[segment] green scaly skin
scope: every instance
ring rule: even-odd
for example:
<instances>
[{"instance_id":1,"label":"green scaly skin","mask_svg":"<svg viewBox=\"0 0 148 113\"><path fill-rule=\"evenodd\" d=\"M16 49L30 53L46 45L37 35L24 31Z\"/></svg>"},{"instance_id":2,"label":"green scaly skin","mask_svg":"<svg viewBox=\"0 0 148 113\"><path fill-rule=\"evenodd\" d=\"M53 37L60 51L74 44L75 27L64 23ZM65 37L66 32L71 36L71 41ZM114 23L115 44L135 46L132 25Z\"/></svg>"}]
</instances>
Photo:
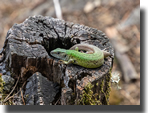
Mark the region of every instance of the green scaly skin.
<instances>
[{"instance_id":1,"label":"green scaly skin","mask_svg":"<svg viewBox=\"0 0 148 113\"><path fill-rule=\"evenodd\" d=\"M58 48L51 51L50 54L56 58L60 59L64 64L71 64L71 63L79 65L86 68L97 68L101 66L102 64L103 66L104 61L104 57L110 56L110 53L104 51L99 49L99 48L93 45L85 44L79 44L75 45L69 50ZM90 51L93 52L92 54L82 53L78 51L78 49L80 50L84 50L90 52Z\"/></svg>"}]
</instances>

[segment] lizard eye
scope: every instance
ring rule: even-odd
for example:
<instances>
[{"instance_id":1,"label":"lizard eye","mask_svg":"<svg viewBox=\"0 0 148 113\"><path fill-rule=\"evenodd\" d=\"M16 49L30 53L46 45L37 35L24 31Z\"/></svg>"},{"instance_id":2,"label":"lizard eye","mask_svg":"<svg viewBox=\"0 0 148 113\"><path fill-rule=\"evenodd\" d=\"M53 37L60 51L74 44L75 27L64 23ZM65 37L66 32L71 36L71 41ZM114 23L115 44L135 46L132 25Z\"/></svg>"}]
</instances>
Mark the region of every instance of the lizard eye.
<instances>
[{"instance_id":1,"label":"lizard eye","mask_svg":"<svg viewBox=\"0 0 148 113\"><path fill-rule=\"evenodd\" d=\"M60 54L60 52L57 52L57 54Z\"/></svg>"}]
</instances>

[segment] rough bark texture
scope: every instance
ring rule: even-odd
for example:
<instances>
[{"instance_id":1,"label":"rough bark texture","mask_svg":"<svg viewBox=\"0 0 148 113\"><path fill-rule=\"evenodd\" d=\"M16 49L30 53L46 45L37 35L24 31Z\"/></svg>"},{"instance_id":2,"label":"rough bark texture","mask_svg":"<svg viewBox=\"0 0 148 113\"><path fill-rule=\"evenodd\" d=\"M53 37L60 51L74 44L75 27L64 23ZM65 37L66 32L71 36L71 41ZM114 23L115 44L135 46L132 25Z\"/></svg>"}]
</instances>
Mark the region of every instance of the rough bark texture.
<instances>
[{"instance_id":1,"label":"rough bark texture","mask_svg":"<svg viewBox=\"0 0 148 113\"><path fill-rule=\"evenodd\" d=\"M57 84L50 81L46 78L47 77L42 76L42 74L38 72L37 72L34 74L29 78L28 78L26 86L25 94L24 94L26 102L26 105L52 105L52 103L54 99L54 98L59 91L59 86Z\"/></svg>"},{"instance_id":2,"label":"rough bark texture","mask_svg":"<svg viewBox=\"0 0 148 113\"><path fill-rule=\"evenodd\" d=\"M0 73L7 75L9 75L15 79L17 79L20 74L21 78L20 84L24 82L31 76L35 73L39 72L50 81L59 84L60 86L61 95L55 97L60 98L61 102L56 102L62 105L75 104L75 99L80 97L85 86L90 82L95 85L93 89L94 93L99 93L100 97L100 102L107 105L108 101L110 86L109 85L111 76L110 73L113 63L113 58L109 57L106 58L104 63L101 67L94 69L87 69L83 67L71 64L67 66L63 64L58 62L58 60L50 56L50 51L56 48L63 48L68 49L72 46L79 43L87 43L95 45L101 49L105 49L111 53L114 57L114 52L109 40L103 32L96 29L92 28L82 25L66 22L63 20L55 19L51 17L36 16L30 17L20 24L16 24L8 31L2 52L1 51L2 57L0 65ZM101 91L101 86L103 80L103 91Z\"/></svg>"}]
</instances>

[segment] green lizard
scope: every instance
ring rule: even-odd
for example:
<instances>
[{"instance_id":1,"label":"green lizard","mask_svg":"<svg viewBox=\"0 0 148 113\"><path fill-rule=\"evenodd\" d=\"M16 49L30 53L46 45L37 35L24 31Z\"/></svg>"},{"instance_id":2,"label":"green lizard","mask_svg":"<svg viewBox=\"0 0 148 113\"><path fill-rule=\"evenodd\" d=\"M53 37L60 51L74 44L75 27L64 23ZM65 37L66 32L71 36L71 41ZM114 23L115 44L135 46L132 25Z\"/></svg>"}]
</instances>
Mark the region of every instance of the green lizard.
<instances>
[{"instance_id":1,"label":"green lizard","mask_svg":"<svg viewBox=\"0 0 148 113\"><path fill-rule=\"evenodd\" d=\"M64 64L72 64L70 63L76 64L82 66L86 68L96 68L102 66L104 62L104 58L108 56L110 56L112 55L108 52L101 50L97 47L93 45L85 44L78 44L76 45L75 45L68 50L59 48L55 49L50 52L50 54L56 58L60 59ZM84 50L88 52L89 52L89 55L88 53L84 53L77 51L79 50ZM90 52L94 52L92 53L90 54Z\"/></svg>"}]
</instances>

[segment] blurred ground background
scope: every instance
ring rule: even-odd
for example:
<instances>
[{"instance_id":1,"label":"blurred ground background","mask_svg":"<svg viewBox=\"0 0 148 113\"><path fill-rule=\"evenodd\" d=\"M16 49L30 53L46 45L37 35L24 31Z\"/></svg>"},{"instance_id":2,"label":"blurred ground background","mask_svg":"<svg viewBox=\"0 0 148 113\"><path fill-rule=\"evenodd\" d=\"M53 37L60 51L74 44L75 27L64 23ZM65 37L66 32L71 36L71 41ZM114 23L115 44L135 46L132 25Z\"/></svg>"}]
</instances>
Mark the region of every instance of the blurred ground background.
<instances>
[{"instance_id":1,"label":"blurred ground background","mask_svg":"<svg viewBox=\"0 0 148 113\"><path fill-rule=\"evenodd\" d=\"M110 39L115 50L115 56L113 68L112 73L118 73L121 78L119 85L122 89L117 89L117 87L111 86L110 103L112 105L140 105L140 11L139 7L140 3L140 0L59 0L62 11L62 16L65 21L69 21L75 23L82 24L91 27L96 28L106 33L106 34ZM0 0L0 49L2 48L7 32L12 26L12 25L16 23L20 23L30 16L37 15L49 16L56 17L54 5L52 0L32 0L34 1L26 0Z\"/></svg>"}]
</instances>

